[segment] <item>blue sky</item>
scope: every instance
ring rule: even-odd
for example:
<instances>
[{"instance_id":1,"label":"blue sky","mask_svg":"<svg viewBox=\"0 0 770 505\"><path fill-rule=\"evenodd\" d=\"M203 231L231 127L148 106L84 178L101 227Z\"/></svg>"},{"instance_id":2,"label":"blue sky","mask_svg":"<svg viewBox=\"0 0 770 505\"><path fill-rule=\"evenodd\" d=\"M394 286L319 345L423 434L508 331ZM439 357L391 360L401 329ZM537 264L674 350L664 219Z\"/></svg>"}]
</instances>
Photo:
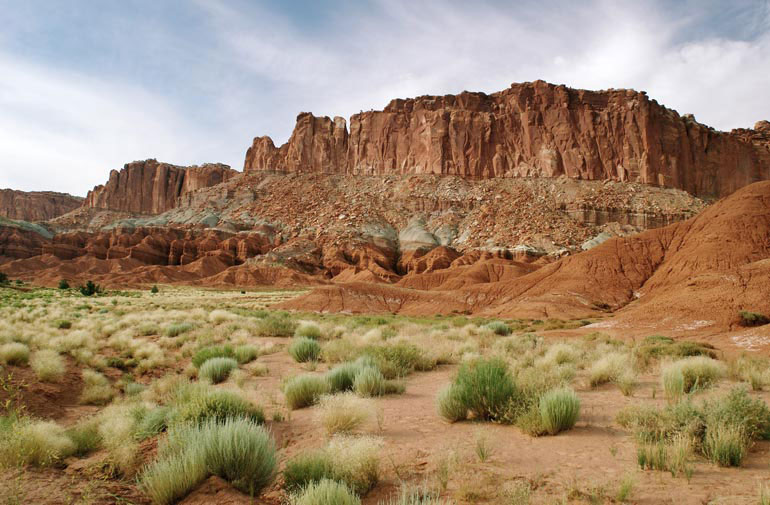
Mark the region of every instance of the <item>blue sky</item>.
<instances>
[{"instance_id":1,"label":"blue sky","mask_svg":"<svg viewBox=\"0 0 770 505\"><path fill-rule=\"evenodd\" d=\"M516 82L539 79L590 89L629 87L647 91L652 98L683 113L694 113L698 120L722 130L750 126L770 115L770 0L723 1L701 0L635 2L588 0L583 2L350 0L321 1L169 0L0 0L0 186L26 190L57 190L82 195L128 161L152 157L180 165L220 161L241 170L245 151L254 136L269 134L277 144L287 141L299 111L348 117L360 110L383 108L391 98L475 90L494 92Z\"/></svg>"}]
</instances>

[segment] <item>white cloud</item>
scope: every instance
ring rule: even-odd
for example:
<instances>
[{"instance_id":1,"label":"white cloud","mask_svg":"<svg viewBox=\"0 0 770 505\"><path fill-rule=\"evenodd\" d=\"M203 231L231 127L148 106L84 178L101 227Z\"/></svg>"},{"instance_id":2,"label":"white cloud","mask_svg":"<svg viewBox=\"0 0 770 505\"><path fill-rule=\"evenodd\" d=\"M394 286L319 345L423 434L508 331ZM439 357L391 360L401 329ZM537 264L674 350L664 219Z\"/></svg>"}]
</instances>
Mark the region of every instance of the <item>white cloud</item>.
<instances>
[{"instance_id":1,"label":"white cloud","mask_svg":"<svg viewBox=\"0 0 770 505\"><path fill-rule=\"evenodd\" d=\"M674 12L665 4L608 1L561 2L545 7L542 2L487 3L443 1L376 0L331 12L321 28L289 19L262 3L215 0L200 0L187 8L199 10L206 24L201 32L189 33L169 19L164 31L153 24L151 46L160 48L150 68L164 86L151 89L147 79L117 78L97 70L74 72L55 60L47 65L7 50L8 33L0 41L0 185L26 189L56 189L81 194L107 178L108 170L129 161L151 157L182 164L221 161L240 169L245 150L253 136L270 134L278 144L288 139L297 112L348 116L361 110L384 107L391 98L476 90L494 93L514 82L539 79L590 89L629 87L645 91L660 102L720 129L751 126L758 119L770 119L770 34L770 9L763 3L754 15L750 38L736 40L699 24L716 21L697 0L687 9ZM118 39L105 35L105 52ZM145 29L136 36L149 43ZM143 71L140 61L134 63L137 72Z\"/></svg>"}]
</instances>

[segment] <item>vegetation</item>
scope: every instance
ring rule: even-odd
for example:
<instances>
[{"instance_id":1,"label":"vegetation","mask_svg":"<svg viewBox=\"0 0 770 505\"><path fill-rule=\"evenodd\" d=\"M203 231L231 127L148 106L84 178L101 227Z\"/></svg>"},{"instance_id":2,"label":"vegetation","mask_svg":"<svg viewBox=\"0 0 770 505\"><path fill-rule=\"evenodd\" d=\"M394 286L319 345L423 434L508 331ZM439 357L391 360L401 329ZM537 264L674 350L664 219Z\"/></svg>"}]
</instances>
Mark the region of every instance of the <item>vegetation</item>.
<instances>
[{"instance_id":1,"label":"vegetation","mask_svg":"<svg viewBox=\"0 0 770 505\"><path fill-rule=\"evenodd\" d=\"M682 395L692 393L700 389L708 388L724 375L725 370L723 365L717 361L703 356L696 356L677 361L664 368L662 374L663 387L668 397L672 399L679 399Z\"/></svg>"},{"instance_id":2,"label":"vegetation","mask_svg":"<svg viewBox=\"0 0 770 505\"><path fill-rule=\"evenodd\" d=\"M84 296L88 297L102 293L102 288L89 279L86 284L82 285L78 288L80 293Z\"/></svg>"},{"instance_id":3,"label":"vegetation","mask_svg":"<svg viewBox=\"0 0 770 505\"><path fill-rule=\"evenodd\" d=\"M740 311L739 315L740 317L740 322L742 326L750 327L759 326L770 324L770 317L763 314L754 312L746 311Z\"/></svg>"},{"instance_id":4,"label":"vegetation","mask_svg":"<svg viewBox=\"0 0 770 505\"><path fill-rule=\"evenodd\" d=\"M198 372L198 376L203 379L208 380L215 384L225 381L229 376L232 371L238 368L238 363L234 358L218 357L207 359L201 366Z\"/></svg>"},{"instance_id":5,"label":"vegetation","mask_svg":"<svg viewBox=\"0 0 770 505\"><path fill-rule=\"evenodd\" d=\"M140 480L143 488L156 504L163 505L173 503L182 498L209 475L216 475L231 483L235 488L254 497L273 480L277 465L275 444L272 438L264 428L244 419L228 419L221 423L210 421L200 424L184 424L169 430L167 441L159 448L159 459L143 471Z\"/></svg>"},{"instance_id":6,"label":"vegetation","mask_svg":"<svg viewBox=\"0 0 770 505\"><path fill-rule=\"evenodd\" d=\"M68 281L65 279L61 279L58 284L58 289L62 290L66 290L70 289L70 285Z\"/></svg>"},{"instance_id":7,"label":"vegetation","mask_svg":"<svg viewBox=\"0 0 770 505\"><path fill-rule=\"evenodd\" d=\"M295 361L302 363L312 361L317 361L321 353L321 346L317 341L311 338L302 336L293 338L293 341L288 350L289 353Z\"/></svg>"},{"instance_id":8,"label":"vegetation","mask_svg":"<svg viewBox=\"0 0 770 505\"><path fill-rule=\"evenodd\" d=\"M539 405L542 423L544 428L549 434L554 435L562 431L571 429L576 424L580 409L580 401L574 391L565 388L550 391L541 397Z\"/></svg>"},{"instance_id":9,"label":"vegetation","mask_svg":"<svg viewBox=\"0 0 770 505\"><path fill-rule=\"evenodd\" d=\"M360 505L361 501L345 484L328 479L323 479L316 482L312 482L305 487L301 492L291 498L291 505Z\"/></svg>"},{"instance_id":10,"label":"vegetation","mask_svg":"<svg viewBox=\"0 0 770 505\"><path fill-rule=\"evenodd\" d=\"M326 380L322 376L308 375L301 375L288 380L285 384L283 390L287 405L291 410L307 407L316 403L322 395L329 392L329 386Z\"/></svg>"}]
</instances>

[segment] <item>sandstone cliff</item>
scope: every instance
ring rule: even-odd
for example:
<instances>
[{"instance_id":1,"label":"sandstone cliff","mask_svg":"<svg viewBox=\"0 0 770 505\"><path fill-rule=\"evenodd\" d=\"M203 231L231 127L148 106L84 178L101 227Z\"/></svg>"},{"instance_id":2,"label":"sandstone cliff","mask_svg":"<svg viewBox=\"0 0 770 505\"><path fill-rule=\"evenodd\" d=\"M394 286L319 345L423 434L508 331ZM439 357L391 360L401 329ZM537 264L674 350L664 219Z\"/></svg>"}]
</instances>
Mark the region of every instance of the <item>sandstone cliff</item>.
<instances>
[{"instance_id":1,"label":"sandstone cliff","mask_svg":"<svg viewBox=\"0 0 770 505\"><path fill-rule=\"evenodd\" d=\"M83 204L83 198L63 193L51 192L27 192L8 189L0 189L0 216L15 220L32 221L43 221L57 217L77 208Z\"/></svg>"},{"instance_id":2,"label":"sandstone cliff","mask_svg":"<svg viewBox=\"0 0 770 505\"><path fill-rule=\"evenodd\" d=\"M111 170L108 183L96 187L88 193L84 205L86 207L144 214L159 214L175 207L179 197L198 189L217 185L235 176L238 172L223 164L206 164L199 166L183 167L160 162L152 159L127 163L121 171Z\"/></svg>"},{"instance_id":3,"label":"sandstone cliff","mask_svg":"<svg viewBox=\"0 0 770 505\"><path fill-rule=\"evenodd\" d=\"M315 172L374 175L395 174L450 174L470 178L513 177L555 177L563 175L576 179L628 181L681 189L703 197L724 196L752 182L770 179L770 123L761 120L753 130L743 129L727 133L714 130L657 103L642 92L630 90L585 91L540 82L513 84L509 89L493 94L464 92L458 95L432 96L393 100L384 110L364 112L351 116L349 134L343 118L317 118L308 113L299 114L294 132L288 142L277 149L269 137L257 137L245 155L244 171Z\"/></svg>"}]
</instances>

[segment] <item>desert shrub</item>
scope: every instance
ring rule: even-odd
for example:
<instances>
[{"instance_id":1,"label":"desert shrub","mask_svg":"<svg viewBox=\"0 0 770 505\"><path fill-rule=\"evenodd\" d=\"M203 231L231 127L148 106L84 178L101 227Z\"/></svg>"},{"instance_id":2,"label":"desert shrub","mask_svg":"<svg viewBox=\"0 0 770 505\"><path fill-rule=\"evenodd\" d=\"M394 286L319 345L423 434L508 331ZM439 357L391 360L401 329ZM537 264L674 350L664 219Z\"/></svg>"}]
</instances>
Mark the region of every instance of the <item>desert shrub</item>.
<instances>
[{"instance_id":1,"label":"desert shrub","mask_svg":"<svg viewBox=\"0 0 770 505\"><path fill-rule=\"evenodd\" d=\"M424 486L416 487L411 487L403 484L397 495L389 497L386 501L380 501L377 505L450 505L455 502L442 500L438 492L428 489ZM505 503L510 503L514 505L518 505L526 503L514 500ZM529 486L526 491L529 493Z\"/></svg>"},{"instance_id":2,"label":"desert shrub","mask_svg":"<svg viewBox=\"0 0 770 505\"><path fill-rule=\"evenodd\" d=\"M175 422L202 424L208 422L217 422L222 423L230 419L243 418L257 424L262 424L265 419L263 411L234 392L212 388L201 391L199 390L182 400L177 402L177 412L174 418Z\"/></svg>"},{"instance_id":3,"label":"desert shrub","mask_svg":"<svg viewBox=\"0 0 770 505\"><path fill-rule=\"evenodd\" d=\"M754 391L762 391L770 385L770 360L764 357L742 355L736 359L730 361L728 365L729 367L729 373L732 378L736 380L748 382Z\"/></svg>"},{"instance_id":4,"label":"desert shrub","mask_svg":"<svg viewBox=\"0 0 770 505\"><path fill-rule=\"evenodd\" d=\"M0 272L0 285L6 285L9 283L9 279L6 273L2 272Z\"/></svg>"},{"instance_id":5,"label":"desert shrub","mask_svg":"<svg viewBox=\"0 0 770 505\"><path fill-rule=\"evenodd\" d=\"M66 365L64 360L58 352L48 349L45 349L34 352L30 361L30 365L39 380L46 382L55 382L61 379L66 372Z\"/></svg>"},{"instance_id":6,"label":"desert shrub","mask_svg":"<svg viewBox=\"0 0 770 505\"><path fill-rule=\"evenodd\" d=\"M234 349L233 357L237 360L239 364L244 364L249 363L255 360L259 355L259 350L256 346L247 344L239 346Z\"/></svg>"},{"instance_id":7,"label":"desert shrub","mask_svg":"<svg viewBox=\"0 0 770 505\"><path fill-rule=\"evenodd\" d=\"M273 480L277 464L275 444L271 436L264 428L244 419L229 419L222 423L209 421L199 425L182 424L169 430L168 438L159 451L160 459L145 469L140 478L141 486L155 503L163 505L175 502L186 495L209 475L216 475L231 483L235 488L252 496L256 495Z\"/></svg>"},{"instance_id":8,"label":"desert shrub","mask_svg":"<svg viewBox=\"0 0 770 505\"><path fill-rule=\"evenodd\" d=\"M715 425L707 426L705 437L703 443L703 453L714 463L723 467L740 466L746 454L749 442L749 440L742 426L734 424L724 423Z\"/></svg>"},{"instance_id":9,"label":"desert shrub","mask_svg":"<svg viewBox=\"0 0 770 505\"><path fill-rule=\"evenodd\" d=\"M356 375L353 386L354 391L359 395L363 397L373 397L385 394L385 388L386 380L378 368L368 366L362 368L360 372Z\"/></svg>"},{"instance_id":10,"label":"desert shrub","mask_svg":"<svg viewBox=\"0 0 770 505\"><path fill-rule=\"evenodd\" d=\"M159 289L157 285L153 285L150 290L151 294L157 294L159 291Z\"/></svg>"},{"instance_id":11,"label":"desert shrub","mask_svg":"<svg viewBox=\"0 0 770 505\"><path fill-rule=\"evenodd\" d=\"M360 505L361 501L345 484L328 479L324 479L319 481L311 483L295 496L291 497L290 501L291 505Z\"/></svg>"},{"instance_id":12,"label":"desert shrub","mask_svg":"<svg viewBox=\"0 0 770 505\"><path fill-rule=\"evenodd\" d=\"M70 289L70 285L68 281L65 279L61 279L58 284L58 289L63 290L65 290Z\"/></svg>"},{"instance_id":13,"label":"desert shrub","mask_svg":"<svg viewBox=\"0 0 770 505\"><path fill-rule=\"evenodd\" d=\"M82 374L84 385L80 398L81 403L91 405L105 405L113 398L114 392L107 378L102 374L86 368Z\"/></svg>"},{"instance_id":14,"label":"desert shrub","mask_svg":"<svg viewBox=\"0 0 770 505\"><path fill-rule=\"evenodd\" d=\"M505 323L501 321L492 321L484 325L484 329L485 328L491 331L495 334L501 336L506 336L511 334L511 328Z\"/></svg>"},{"instance_id":15,"label":"desert shrub","mask_svg":"<svg viewBox=\"0 0 770 505\"><path fill-rule=\"evenodd\" d=\"M334 465L328 454L322 450L318 450L299 454L288 461L283 472L284 482L284 487L291 492L297 491L315 482L334 477Z\"/></svg>"},{"instance_id":16,"label":"desert shrub","mask_svg":"<svg viewBox=\"0 0 770 505\"><path fill-rule=\"evenodd\" d=\"M55 321L54 322L54 326L58 329L69 329L73 326L72 325L71 321L64 319L59 319Z\"/></svg>"},{"instance_id":17,"label":"desert shrub","mask_svg":"<svg viewBox=\"0 0 770 505\"><path fill-rule=\"evenodd\" d=\"M638 384L637 377L633 370L629 369L619 375L614 381L624 396L632 396L633 392Z\"/></svg>"},{"instance_id":18,"label":"desert shrub","mask_svg":"<svg viewBox=\"0 0 770 505\"><path fill-rule=\"evenodd\" d=\"M225 381L229 376L232 371L238 368L238 364L236 360L232 358L217 357L215 358L210 358L201 365L199 369L198 376L203 379L208 380L215 384Z\"/></svg>"},{"instance_id":19,"label":"desert shrub","mask_svg":"<svg viewBox=\"0 0 770 505\"><path fill-rule=\"evenodd\" d=\"M319 420L324 427L328 434L350 433L357 430L363 424L373 416L373 406L366 400L357 397L352 393L340 393L338 394L321 396L319 400Z\"/></svg>"},{"instance_id":20,"label":"desert shrub","mask_svg":"<svg viewBox=\"0 0 770 505\"><path fill-rule=\"evenodd\" d=\"M303 337L312 339L317 340L321 338L321 330L318 324L314 322L310 321L301 321L297 327L294 333L294 337Z\"/></svg>"},{"instance_id":21,"label":"desert shrub","mask_svg":"<svg viewBox=\"0 0 770 505\"><path fill-rule=\"evenodd\" d=\"M208 317L209 321L215 324L221 324L225 322L231 321L237 318L237 315L229 311L225 310L218 309L210 312Z\"/></svg>"},{"instance_id":22,"label":"desert shrub","mask_svg":"<svg viewBox=\"0 0 770 505\"><path fill-rule=\"evenodd\" d=\"M740 325L748 327L760 326L770 324L770 318L762 314L754 312L746 311L740 311L739 313L740 321Z\"/></svg>"},{"instance_id":23,"label":"desert shrub","mask_svg":"<svg viewBox=\"0 0 770 505\"><path fill-rule=\"evenodd\" d=\"M66 435L65 430L54 422L50 421L35 421L25 418L21 418L13 421L7 428L0 431L0 467L21 465L44 466L55 464L76 451L76 446Z\"/></svg>"},{"instance_id":24,"label":"desert shrub","mask_svg":"<svg viewBox=\"0 0 770 505\"><path fill-rule=\"evenodd\" d=\"M88 280L86 284L82 285L78 288L80 292L83 296L92 296L101 292L101 287L90 280Z\"/></svg>"},{"instance_id":25,"label":"desert shrub","mask_svg":"<svg viewBox=\"0 0 770 505\"><path fill-rule=\"evenodd\" d=\"M167 326L164 330L163 334L167 337L173 338L185 333L193 329L194 325L188 322L181 322L179 323L173 323Z\"/></svg>"},{"instance_id":26,"label":"desert shrub","mask_svg":"<svg viewBox=\"0 0 770 505\"><path fill-rule=\"evenodd\" d=\"M758 398L751 398L746 390L740 387L735 387L725 395L719 398L707 401L703 405L704 416L707 428L729 425L740 426L747 440L770 439L770 409L766 403Z\"/></svg>"},{"instance_id":27,"label":"desert shrub","mask_svg":"<svg viewBox=\"0 0 770 505\"><path fill-rule=\"evenodd\" d=\"M193 356L191 362L196 368L200 368L205 362L213 358L235 358L235 351L231 346L227 345L221 346L210 346L199 349Z\"/></svg>"},{"instance_id":28,"label":"desert shrub","mask_svg":"<svg viewBox=\"0 0 770 505\"><path fill-rule=\"evenodd\" d=\"M134 436L137 440L141 441L156 435L166 430L171 416L171 408L166 406L158 406L146 412L137 423L134 432Z\"/></svg>"},{"instance_id":29,"label":"desert shrub","mask_svg":"<svg viewBox=\"0 0 770 505\"><path fill-rule=\"evenodd\" d=\"M130 382L126 384L123 389L126 396L135 396L142 393L148 387L143 384L135 382Z\"/></svg>"},{"instance_id":30,"label":"desert shrub","mask_svg":"<svg viewBox=\"0 0 770 505\"><path fill-rule=\"evenodd\" d=\"M540 360L540 364L560 365L577 362L580 356L580 352L575 346L564 343L557 343L548 348L544 357Z\"/></svg>"},{"instance_id":31,"label":"desert shrub","mask_svg":"<svg viewBox=\"0 0 770 505\"><path fill-rule=\"evenodd\" d=\"M516 398L518 394L516 386L505 362L496 358L480 359L462 365L455 378L452 387L455 388L456 399L463 405L478 419L499 421L504 419Z\"/></svg>"},{"instance_id":32,"label":"desert shrub","mask_svg":"<svg viewBox=\"0 0 770 505\"><path fill-rule=\"evenodd\" d=\"M543 426L549 434L554 435L562 431L571 429L576 424L580 409L580 401L576 394L571 389L563 388L547 392L540 400L539 407Z\"/></svg>"},{"instance_id":33,"label":"desert shrub","mask_svg":"<svg viewBox=\"0 0 770 505\"><path fill-rule=\"evenodd\" d=\"M416 370L425 371L433 369L436 365L436 361L430 359L415 345L403 342L393 345L375 346L371 346L364 350L365 356L370 356L377 367L387 379L401 378Z\"/></svg>"},{"instance_id":34,"label":"desert shrub","mask_svg":"<svg viewBox=\"0 0 770 505\"><path fill-rule=\"evenodd\" d=\"M323 448L296 456L287 462L284 472L285 488L290 491L294 491L304 488L314 482L318 482L324 479L329 479L341 482L350 487L357 494L364 495L376 484L379 478L379 454L382 444L380 439L369 437L357 437L335 436Z\"/></svg>"},{"instance_id":35,"label":"desert shrub","mask_svg":"<svg viewBox=\"0 0 770 505\"><path fill-rule=\"evenodd\" d=\"M348 362L337 366L328 371L326 375L326 378L329 384L330 390L333 393L348 391L353 389L355 379L361 368L360 364Z\"/></svg>"},{"instance_id":36,"label":"desert shrub","mask_svg":"<svg viewBox=\"0 0 770 505\"><path fill-rule=\"evenodd\" d=\"M287 350L294 360L301 363L311 361L317 361L321 352L321 346L316 340L305 337L295 337Z\"/></svg>"},{"instance_id":37,"label":"desert shrub","mask_svg":"<svg viewBox=\"0 0 770 505\"><path fill-rule=\"evenodd\" d=\"M11 365L24 365L28 363L30 353L29 348L27 345L17 342L10 342L12 343L7 343L0 346L0 363Z\"/></svg>"},{"instance_id":38,"label":"desert shrub","mask_svg":"<svg viewBox=\"0 0 770 505\"><path fill-rule=\"evenodd\" d=\"M261 336L282 337L289 337L293 335L297 327L297 323L288 317L275 314L271 314L260 320L257 326L257 331Z\"/></svg>"},{"instance_id":39,"label":"desert shrub","mask_svg":"<svg viewBox=\"0 0 770 505\"><path fill-rule=\"evenodd\" d=\"M99 431L99 425L96 419L92 418L81 422L66 430L65 434L74 443L74 449L73 454L76 456L83 456L98 449L102 443L102 437Z\"/></svg>"},{"instance_id":40,"label":"desert shrub","mask_svg":"<svg viewBox=\"0 0 770 505\"><path fill-rule=\"evenodd\" d=\"M283 388L284 395L288 406L292 410L306 407L312 405L317 402L320 396L329 392L329 386L326 380L322 376L308 375L301 375L290 379L286 382Z\"/></svg>"},{"instance_id":41,"label":"desert shrub","mask_svg":"<svg viewBox=\"0 0 770 505\"><path fill-rule=\"evenodd\" d=\"M449 385L439 393L437 401L439 414L444 418L451 422L461 421L467 419L468 413L468 408L467 408L458 394L458 389L453 385Z\"/></svg>"},{"instance_id":42,"label":"desert shrub","mask_svg":"<svg viewBox=\"0 0 770 505\"><path fill-rule=\"evenodd\" d=\"M712 345L704 343L700 343L688 341L676 341L670 337L660 336L648 336L639 345L634 348L634 354L642 365L648 365L651 361L665 357L676 358L683 358L693 356L704 356L716 358L716 354Z\"/></svg>"},{"instance_id":43,"label":"desert shrub","mask_svg":"<svg viewBox=\"0 0 770 505\"><path fill-rule=\"evenodd\" d=\"M614 352L604 356L592 364L589 371L589 382L592 388L607 383L617 381L621 376L630 366L628 355L620 353Z\"/></svg>"},{"instance_id":44,"label":"desert shrub","mask_svg":"<svg viewBox=\"0 0 770 505\"><path fill-rule=\"evenodd\" d=\"M717 381L724 373L724 366L716 360L702 356L694 356L677 361L665 367L662 374L663 385L667 395L671 398L675 399L700 389L707 388Z\"/></svg>"}]
</instances>

